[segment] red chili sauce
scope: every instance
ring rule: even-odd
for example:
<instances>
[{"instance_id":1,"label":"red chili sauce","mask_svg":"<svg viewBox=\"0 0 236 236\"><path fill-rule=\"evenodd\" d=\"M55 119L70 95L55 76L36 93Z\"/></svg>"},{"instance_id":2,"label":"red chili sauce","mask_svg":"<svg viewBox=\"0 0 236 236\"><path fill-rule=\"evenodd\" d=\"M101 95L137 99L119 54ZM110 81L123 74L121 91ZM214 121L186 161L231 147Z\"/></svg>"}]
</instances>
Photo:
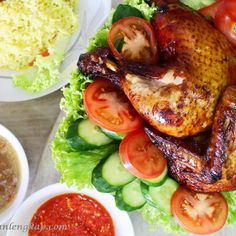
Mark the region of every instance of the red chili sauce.
<instances>
[{"instance_id":1,"label":"red chili sauce","mask_svg":"<svg viewBox=\"0 0 236 236\"><path fill-rule=\"evenodd\" d=\"M31 220L31 222L28 235L31 236L115 236L113 222L111 217L107 210L100 203L94 199L86 195L74 193L59 195L49 200L42 205L38 209Z\"/></svg>"}]
</instances>

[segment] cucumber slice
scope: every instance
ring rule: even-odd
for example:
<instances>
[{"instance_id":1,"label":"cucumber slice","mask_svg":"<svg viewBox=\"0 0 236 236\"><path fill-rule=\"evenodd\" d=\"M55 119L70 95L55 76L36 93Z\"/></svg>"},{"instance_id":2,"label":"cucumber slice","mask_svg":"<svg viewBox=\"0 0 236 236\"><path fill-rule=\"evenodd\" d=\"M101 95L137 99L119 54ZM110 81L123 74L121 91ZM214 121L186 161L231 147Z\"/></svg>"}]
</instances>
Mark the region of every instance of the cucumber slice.
<instances>
[{"instance_id":1,"label":"cucumber slice","mask_svg":"<svg viewBox=\"0 0 236 236\"><path fill-rule=\"evenodd\" d=\"M81 121L82 120L78 120L73 123L72 123L68 129L66 136L67 141L70 146L74 149L77 150L81 150L81 151L95 148L97 147L86 142L79 136L78 135L78 125Z\"/></svg>"},{"instance_id":2,"label":"cucumber slice","mask_svg":"<svg viewBox=\"0 0 236 236\"><path fill-rule=\"evenodd\" d=\"M112 142L112 139L109 138L101 132L98 126L93 123L89 120L78 120L72 124L69 128L66 137L70 146L75 149L78 150L86 150L91 149L108 144Z\"/></svg>"},{"instance_id":3,"label":"cucumber slice","mask_svg":"<svg viewBox=\"0 0 236 236\"><path fill-rule=\"evenodd\" d=\"M136 179L130 183L126 185L121 189L116 192L115 199L117 207L122 210L128 211L132 211L138 209L140 209L146 202L146 201L142 194L140 184L140 180Z\"/></svg>"},{"instance_id":4,"label":"cucumber slice","mask_svg":"<svg viewBox=\"0 0 236 236\"><path fill-rule=\"evenodd\" d=\"M115 140L122 140L125 136L126 135L122 133L118 133L111 131L108 130L103 128L100 128L103 133L108 137Z\"/></svg>"},{"instance_id":5,"label":"cucumber slice","mask_svg":"<svg viewBox=\"0 0 236 236\"><path fill-rule=\"evenodd\" d=\"M157 187L157 186L161 186L166 180L167 178L168 168L167 165L161 175L154 179L141 179L142 182L150 186Z\"/></svg>"},{"instance_id":6,"label":"cucumber slice","mask_svg":"<svg viewBox=\"0 0 236 236\"><path fill-rule=\"evenodd\" d=\"M160 186L156 187L149 186L144 184L145 183L141 183L141 189L144 196L148 203L153 206L160 209L169 214L171 214L170 205L171 198L173 194L177 189L179 185L177 182L172 179L168 177L164 183Z\"/></svg>"},{"instance_id":7,"label":"cucumber slice","mask_svg":"<svg viewBox=\"0 0 236 236\"><path fill-rule=\"evenodd\" d=\"M96 146L100 146L108 144L112 142L112 139L109 138L101 132L100 127L88 120L82 120L78 125L78 134L84 141L88 143Z\"/></svg>"},{"instance_id":8,"label":"cucumber slice","mask_svg":"<svg viewBox=\"0 0 236 236\"><path fill-rule=\"evenodd\" d=\"M103 165L106 160L107 159L103 160L95 167L95 168L92 173L92 177L91 181L94 187L100 192L109 193L114 192L120 188L120 186L113 186L108 183L102 176L102 169Z\"/></svg>"},{"instance_id":9,"label":"cucumber slice","mask_svg":"<svg viewBox=\"0 0 236 236\"><path fill-rule=\"evenodd\" d=\"M144 197L148 203L150 205L156 208L157 208L157 207L156 203L154 203L152 198L149 193L149 186L144 183L141 181L140 185L141 189L141 191Z\"/></svg>"},{"instance_id":10,"label":"cucumber slice","mask_svg":"<svg viewBox=\"0 0 236 236\"><path fill-rule=\"evenodd\" d=\"M115 186L122 186L134 180L136 178L131 173L127 171L121 162L119 154L119 152L115 152L106 160L102 168L102 176L110 185Z\"/></svg>"},{"instance_id":11,"label":"cucumber slice","mask_svg":"<svg viewBox=\"0 0 236 236\"><path fill-rule=\"evenodd\" d=\"M92 173L92 179L91 181L94 186L99 192L103 192L107 193L114 192L118 190L124 186L125 184L129 183L135 179L135 177L126 170L120 160L120 158L118 152L115 152L106 159L103 159L95 168Z\"/></svg>"}]
</instances>

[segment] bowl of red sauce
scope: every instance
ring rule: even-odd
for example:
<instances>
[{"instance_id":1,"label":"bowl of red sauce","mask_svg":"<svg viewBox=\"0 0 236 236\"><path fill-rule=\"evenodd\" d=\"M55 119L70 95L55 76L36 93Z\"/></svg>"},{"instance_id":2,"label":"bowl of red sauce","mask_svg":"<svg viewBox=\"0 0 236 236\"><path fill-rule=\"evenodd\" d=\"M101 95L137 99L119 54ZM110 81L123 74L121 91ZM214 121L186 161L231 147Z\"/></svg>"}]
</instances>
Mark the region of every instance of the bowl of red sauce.
<instances>
[{"instance_id":1,"label":"bowl of red sauce","mask_svg":"<svg viewBox=\"0 0 236 236\"><path fill-rule=\"evenodd\" d=\"M100 193L92 189L84 189L79 192L74 188L70 188L63 184L58 183L53 185L48 186L31 195L21 206L13 217L8 228L7 236L48 236L52 235L61 236L123 236L125 235L134 236L134 232L131 221L127 213L116 208L114 198L109 194Z\"/></svg>"}]
</instances>

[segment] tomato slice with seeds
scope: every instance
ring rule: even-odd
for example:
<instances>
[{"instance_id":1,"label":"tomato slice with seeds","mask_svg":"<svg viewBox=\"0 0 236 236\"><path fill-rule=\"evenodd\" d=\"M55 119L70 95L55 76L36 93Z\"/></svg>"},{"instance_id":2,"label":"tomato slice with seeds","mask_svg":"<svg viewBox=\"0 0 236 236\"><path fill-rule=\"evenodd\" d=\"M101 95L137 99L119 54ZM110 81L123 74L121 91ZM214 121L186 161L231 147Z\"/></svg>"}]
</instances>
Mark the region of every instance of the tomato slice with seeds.
<instances>
[{"instance_id":1,"label":"tomato slice with seeds","mask_svg":"<svg viewBox=\"0 0 236 236\"><path fill-rule=\"evenodd\" d=\"M224 34L225 34L229 41L236 46L236 20L233 20L226 9L226 7L224 6L218 9L215 15L215 23L218 29Z\"/></svg>"},{"instance_id":2,"label":"tomato slice with seeds","mask_svg":"<svg viewBox=\"0 0 236 236\"><path fill-rule=\"evenodd\" d=\"M236 1L234 0L224 0L224 5L226 9L226 10L230 16L235 22L236 20Z\"/></svg>"},{"instance_id":3,"label":"tomato slice with seeds","mask_svg":"<svg viewBox=\"0 0 236 236\"><path fill-rule=\"evenodd\" d=\"M153 179L161 175L166 168L167 162L165 158L158 148L152 143L147 135L143 129L138 130L128 134L122 141L120 145L119 151L121 159L126 169L134 175L139 178L146 179Z\"/></svg>"},{"instance_id":4,"label":"tomato slice with seeds","mask_svg":"<svg viewBox=\"0 0 236 236\"><path fill-rule=\"evenodd\" d=\"M200 9L199 10L200 13L206 17L210 17L214 18L217 11L221 6L224 2L224 0L216 0L215 2L208 6L204 7Z\"/></svg>"},{"instance_id":5,"label":"tomato slice with seeds","mask_svg":"<svg viewBox=\"0 0 236 236\"><path fill-rule=\"evenodd\" d=\"M112 83L107 80L103 79L97 79L91 84L87 87L85 91L83 100L86 112L91 120L95 123L104 128L108 130L116 132L123 133L131 132L141 127L142 123L142 118L138 114L122 91L117 89Z\"/></svg>"},{"instance_id":6,"label":"tomato slice with seeds","mask_svg":"<svg viewBox=\"0 0 236 236\"><path fill-rule=\"evenodd\" d=\"M222 194L218 193L197 193L189 190L183 187L179 187L173 195L171 201L171 210L176 220L182 227L191 232L197 234L210 234L215 232L219 230L223 227L226 222L227 217L228 213L228 206L226 201Z\"/></svg>"},{"instance_id":7,"label":"tomato slice with seeds","mask_svg":"<svg viewBox=\"0 0 236 236\"><path fill-rule=\"evenodd\" d=\"M213 18L216 26L228 39L232 44L236 45L236 1L234 0L217 0L217 1L210 5L199 10L200 13L207 17L209 17L209 16Z\"/></svg>"},{"instance_id":8,"label":"tomato slice with seeds","mask_svg":"<svg viewBox=\"0 0 236 236\"><path fill-rule=\"evenodd\" d=\"M157 41L154 30L151 24L142 18L132 16L130 17L125 17L113 24L109 32L108 37L108 43L111 50L114 56L119 60L123 58L134 61L141 62L148 64L156 64L158 59L157 50Z\"/></svg>"}]
</instances>

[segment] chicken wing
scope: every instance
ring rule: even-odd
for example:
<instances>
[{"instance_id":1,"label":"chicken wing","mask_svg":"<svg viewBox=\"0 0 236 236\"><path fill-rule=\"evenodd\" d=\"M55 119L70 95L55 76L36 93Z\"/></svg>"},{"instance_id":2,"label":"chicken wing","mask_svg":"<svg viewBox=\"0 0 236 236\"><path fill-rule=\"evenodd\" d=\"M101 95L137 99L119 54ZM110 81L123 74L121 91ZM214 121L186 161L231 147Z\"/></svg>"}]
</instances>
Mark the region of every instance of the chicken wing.
<instances>
[{"instance_id":1,"label":"chicken wing","mask_svg":"<svg viewBox=\"0 0 236 236\"><path fill-rule=\"evenodd\" d=\"M235 190L236 188L236 86L229 86L224 92L222 97L219 102L214 119L209 146L206 150L203 148L201 152L195 150L191 150L192 144L188 144L186 140L182 140L172 137L167 136L150 127L146 127L145 130L150 138L165 155L168 159L169 169L172 176L181 183L187 186L191 189L200 192L217 192Z\"/></svg>"}]
</instances>

